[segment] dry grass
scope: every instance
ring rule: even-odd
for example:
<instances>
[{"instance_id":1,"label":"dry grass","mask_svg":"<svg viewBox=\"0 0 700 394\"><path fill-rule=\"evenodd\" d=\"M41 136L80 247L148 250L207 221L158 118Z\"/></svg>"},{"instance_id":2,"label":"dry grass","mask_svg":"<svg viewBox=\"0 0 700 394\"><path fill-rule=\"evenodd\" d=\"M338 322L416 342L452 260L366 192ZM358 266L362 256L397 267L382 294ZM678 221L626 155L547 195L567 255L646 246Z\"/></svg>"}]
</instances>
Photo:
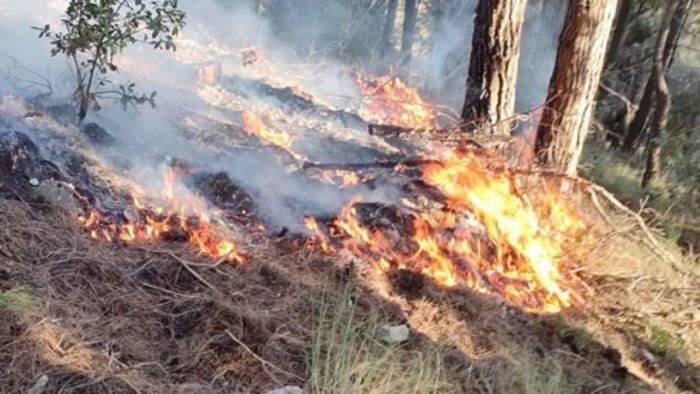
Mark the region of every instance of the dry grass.
<instances>
[{"instance_id":1,"label":"dry grass","mask_svg":"<svg viewBox=\"0 0 700 394\"><path fill-rule=\"evenodd\" d=\"M611 336L635 309L635 297L660 308L647 311L649 316L670 310L653 301L660 282L645 280L635 283L633 292L626 291L636 279L595 276L590 281L598 306L627 308L631 313L608 313L613 324L597 326L598 318L586 312L559 317L531 316L464 289L447 290L428 282L415 294L407 294L399 282L356 268L341 266L305 250L286 254L274 248L254 257L248 265L207 268L208 261L175 244L131 246L113 245L91 241L69 219L45 207L0 200L0 256L5 300L24 300L27 290L34 300L23 308L0 308L0 367L9 373L0 376L0 384L6 392L24 392L44 374L49 378L47 392L115 392L190 393L259 392L289 384L304 386L315 393L392 392L434 393L465 392L489 393L586 392L613 393L649 389L641 381L623 371L610 346L615 345L634 362L644 344L624 335ZM406 323L412 328L410 341L399 346L387 346L376 341L374 332L385 323ZM650 341L658 345L673 344L660 331L675 337L678 332L658 323ZM647 380L658 387L671 388L663 374L682 371L662 363L657 367L663 377ZM577 325L590 335L582 342L565 327ZM639 360L639 374L653 374ZM685 294L676 289L668 306ZM686 346L687 353L696 354L693 346ZM197 275L183 266L183 260Z\"/></svg>"}]
</instances>

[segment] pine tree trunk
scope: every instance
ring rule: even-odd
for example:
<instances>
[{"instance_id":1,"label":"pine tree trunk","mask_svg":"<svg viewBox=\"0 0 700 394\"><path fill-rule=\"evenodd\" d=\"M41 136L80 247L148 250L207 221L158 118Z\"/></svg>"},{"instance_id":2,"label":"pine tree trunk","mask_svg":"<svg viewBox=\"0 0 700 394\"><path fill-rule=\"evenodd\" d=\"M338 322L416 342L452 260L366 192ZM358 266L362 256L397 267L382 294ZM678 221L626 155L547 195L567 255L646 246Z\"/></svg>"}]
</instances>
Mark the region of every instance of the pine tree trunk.
<instances>
[{"instance_id":1,"label":"pine tree trunk","mask_svg":"<svg viewBox=\"0 0 700 394\"><path fill-rule=\"evenodd\" d=\"M398 0L388 0L387 5L387 13L385 21L382 32L382 50L386 53L392 52L393 43L392 41L393 37L396 19Z\"/></svg>"},{"instance_id":2,"label":"pine tree trunk","mask_svg":"<svg viewBox=\"0 0 700 394\"><path fill-rule=\"evenodd\" d=\"M595 100L604 64L608 40L611 32L617 4L617 0L570 0L569 6L560 39L554 71L550 83L546 104L535 142L535 151L541 164L555 167L571 175L576 175L579 160L595 106Z\"/></svg>"},{"instance_id":3,"label":"pine tree trunk","mask_svg":"<svg viewBox=\"0 0 700 394\"><path fill-rule=\"evenodd\" d=\"M644 131L649 123L655 108L655 93L657 89L657 83L654 79L652 71L648 80L642 97L637 109L626 133L622 147L622 150L626 152L635 152L639 147ZM682 0L674 8L674 12L669 24L666 28L665 34L667 35L662 52L664 70L668 69L672 62L676 44L679 40L693 0Z\"/></svg>"},{"instance_id":4,"label":"pine tree trunk","mask_svg":"<svg viewBox=\"0 0 700 394\"><path fill-rule=\"evenodd\" d=\"M606 57L606 63L609 67L614 64L621 45L625 38L628 24L632 9L632 0L620 0L620 4L619 4L613 32L610 41Z\"/></svg>"},{"instance_id":5,"label":"pine tree trunk","mask_svg":"<svg viewBox=\"0 0 700 394\"><path fill-rule=\"evenodd\" d=\"M486 129L492 134L509 135L513 126L507 121L513 116L515 110L516 88L522 31L527 0L479 0L476 12L465 100L462 112L463 122L475 122Z\"/></svg>"},{"instance_id":6,"label":"pine tree trunk","mask_svg":"<svg viewBox=\"0 0 700 394\"><path fill-rule=\"evenodd\" d=\"M656 100L656 109L651 124L647 147L647 161L642 180L642 187L647 188L652 180L659 172L661 161L661 151L658 139L666 128L671 108L671 98L665 76L666 69L671 51L668 50L669 44L676 38L672 36L672 26L677 18L677 10L679 10L679 0L670 0L665 8L662 23L655 48L653 66L649 84L653 87Z\"/></svg>"},{"instance_id":7,"label":"pine tree trunk","mask_svg":"<svg viewBox=\"0 0 700 394\"><path fill-rule=\"evenodd\" d=\"M401 52L404 63L410 63L414 41L417 18L417 0L405 0L405 8L403 28Z\"/></svg>"}]
</instances>

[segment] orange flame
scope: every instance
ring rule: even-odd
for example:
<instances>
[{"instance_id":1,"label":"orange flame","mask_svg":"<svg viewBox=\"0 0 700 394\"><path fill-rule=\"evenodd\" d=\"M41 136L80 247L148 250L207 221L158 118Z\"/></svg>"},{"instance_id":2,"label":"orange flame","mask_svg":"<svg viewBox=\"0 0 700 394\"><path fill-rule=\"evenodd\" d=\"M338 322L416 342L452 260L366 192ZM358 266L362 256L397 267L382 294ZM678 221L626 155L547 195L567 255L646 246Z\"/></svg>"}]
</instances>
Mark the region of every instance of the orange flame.
<instances>
[{"instance_id":1,"label":"orange flame","mask_svg":"<svg viewBox=\"0 0 700 394\"><path fill-rule=\"evenodd\" d=\"M166 234L174 232L183 233L190 242L198 248L201 253L210 256L243 263L244 258L240 255L234 242L219 236L215 232L207 211L205 202L196 197L191 196L180 199L175 194L176 174L172 168L167 168L164 175L165 183L161 191L161 196L169 204L169 208L159 207L149 210L136 197L132 198L136 213L128 215L126 222L118 224L110 223L108 218L104 218L96 211L89 212L87 216L79 217L79 221L88 231L91 237L108 241L119 240L128 243L139 241L159 240ZM188 219L192 215L194 219Z\"/></svg>"},{"instance_id":2,"label":"orange flame","mask_svg":"<svg viewBox=\"0 0 700 394\"><path fill-rule=\"evenodd\" d=\"M324 181L330 184L339 184L343 187L350 187L358 184L367 180L362 178L356 173L352 171L342 170L326 170L322 172L322 177Z\"/></svg>"},{"instance_id":3,"label":"orange flame","mask_svg":"<svg viewBox=\"0 0 700 394\"><path fill-rule=\"evenodd\" d=\"M245 110L242 114L243 130L249 135L255 135L259 137L263 144L277 146L286 149L290 149L292 146L293 140L291 136L283 132L277 132L270 130L258 116Z\"/></svg>"},{"instance_id":4,"label":"orange flame","mask_svg":"<svg viewBox=\"0 0 700 394\"><path fill-rule=\"evenodd\" d=\"M371 117L392 125L410 128L431 128L436 127L435 112L431 106L422 100L417 89L406 86L398 77L384 76L373 79L366 79L361 75L357 81L360 91L364 97L361 111Z\"/></svg>"},{"instance_id":5,"label":"orange flame","mask_svg":"<svg viewBox=\"0 0 700 394\"><path fill-rule=\"evenodd\" d=\"M516 193L512 173L490 171L484 162L472 154L463 154L452 152L445 156L443 161L424 167L424 181L441 191L447 199L448 211L427 212L413 214L413 235L409 242L380 229L371 230L360 222L355 207L361 198L355 197L342 210L335 224L340 231L346 249L372 263L378 270L407 269L423 273L441 285L449 287L464 284L481 293L499 294L507 302L532 312L551 313L572 305L571 295L563 288L560 268L567 242L584 231L584 222L565 205L556 190L549 188L535 206ZM314 221L312 231L320 233Z\"/></svg>"}]
</instances>

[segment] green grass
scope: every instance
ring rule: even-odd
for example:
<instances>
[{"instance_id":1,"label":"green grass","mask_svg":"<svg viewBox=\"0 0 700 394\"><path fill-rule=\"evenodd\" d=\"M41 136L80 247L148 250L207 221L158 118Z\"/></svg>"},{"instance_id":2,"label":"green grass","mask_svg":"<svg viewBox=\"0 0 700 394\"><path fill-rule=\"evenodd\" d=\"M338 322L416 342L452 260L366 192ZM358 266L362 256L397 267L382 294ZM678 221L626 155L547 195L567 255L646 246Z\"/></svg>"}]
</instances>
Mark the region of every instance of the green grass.
<instances>
[{"instance_id":1,"label":"green grass","mask_svg":"<svg viewBox=\"0 0 700 394\"><path fill-rule=\"evenodd\" d=\"M31 309L35 306L35 298L30 294L26 288L19 287L14 289L0 293L0 309L28 310Z\"/></svg>"},{"instance_id":2,"label":"green grass","mask_svg":"<svg viewBox=\"0 0 700 394\"><path fill-rule=\"evenodd\" d=\"M521 358L518 362L516 370L524 394L574 394L580 391L574 385L569 382L561 364L551 359L546 359L540 362L531 358Z\"/></svg>"},{"instance_id":3,"label":"green grass","mask_svg":"<svg viewBox=\"0 0 700 394\"><path fill-rule=\"evenodd\" d=\"M680 236L684 224L689 220L700 217L700 213L693 208L695 204L688 202L689 196L680 186L667 181L663 175L654 180L647 190L641 188L642 171L644 167L643 158L639 156L628 156L603 147L595 141L589 141L586 145L583 156L581 175L586 178L604 187L612 193L621 201L636 211L642 201L645 207L651 208L659 214L655 219L664 231L664 236L674 244Z\"/></svg>"},{"instance_id":4,"label":"green grass","mask_svg":"<svg viewBox=\"0 0 700 394\"><path fill-rule=\"evenodd\" d=\"M310 365L311 378L310 387L313 394L395 393L418 394L452 393L446 379L443 368L442 357L439 350L427 348L420 351L407 351L399 345L387 345L377 340L381 324L379 316L373 316L360 322L355 304L351 300L351 289L347 288L339 297L329 296L324 299L320 308L313 343Z\"/></svg>"},{"instance_id":5,"label":"green grass","mask_svg":"<svg viewBox=\"0 0 700 394\"><path fill-rule=\"evenodd\" d=\"M685 351L685 345L683 341L673 334L659 327L653 326L650 327L649 342L650 347L656 352L666 354L675 354L682 355Z\"/></svg>"}]
</instances>

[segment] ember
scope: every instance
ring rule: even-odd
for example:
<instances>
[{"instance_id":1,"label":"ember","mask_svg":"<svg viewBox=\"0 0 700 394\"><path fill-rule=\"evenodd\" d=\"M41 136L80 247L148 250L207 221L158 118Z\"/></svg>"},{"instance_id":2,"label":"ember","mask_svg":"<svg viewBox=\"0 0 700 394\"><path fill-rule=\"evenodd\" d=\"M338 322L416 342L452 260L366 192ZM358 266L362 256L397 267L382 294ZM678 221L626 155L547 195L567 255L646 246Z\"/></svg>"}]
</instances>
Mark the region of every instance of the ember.
<instances>
[{"instance_id":1,"label":"ember","mask_svg":"<svg viewBox=\"0 0 700 394\"><path fill-rule=\"evenodd\" d=\"M124 216L126 220L120 220L101 214L94 210L78 218L92 238L113 242L118 240L128 243L139 241L170 239L181 237L187 240L198 248L201 253L214 257L237 262L243 262L244 260L234 242L218 235L215 227L203 201L197 197L191 196L180 198L176 197L175 189L177 181L175 169L169 168L165 171L165 184L161 192L162 197L169 206L150 209L143 205L137 197L133 197L133 207L125 210Z\"/></svg>"},{"instance_id":2,"label":"ember","mask_svg":"<svg viewBox=\"0 0 700 394\"><path fill-rule=\"evenodd\" d=\"M366 178L362 176L355 172L346 170L327 170L322 172L322 177L324 181L330 184L339 185L342 187L348 187L353 186L366 181Z\"/></svg>"},{"instance_id":3,"label":"ember","mask_svg":"<svg viewBox=\"0 0 700 394\"><path fill-rule=\"evenodd\" d=\"M367 79L360 75L357 81L360 90L364 98L361 112L374 119L396 126L412 128L431 128L437 126L433 108L422 99L415 88L411 88L405 85L398 77L384 76L373 79Z\"/></svg>"}]
</instances>

